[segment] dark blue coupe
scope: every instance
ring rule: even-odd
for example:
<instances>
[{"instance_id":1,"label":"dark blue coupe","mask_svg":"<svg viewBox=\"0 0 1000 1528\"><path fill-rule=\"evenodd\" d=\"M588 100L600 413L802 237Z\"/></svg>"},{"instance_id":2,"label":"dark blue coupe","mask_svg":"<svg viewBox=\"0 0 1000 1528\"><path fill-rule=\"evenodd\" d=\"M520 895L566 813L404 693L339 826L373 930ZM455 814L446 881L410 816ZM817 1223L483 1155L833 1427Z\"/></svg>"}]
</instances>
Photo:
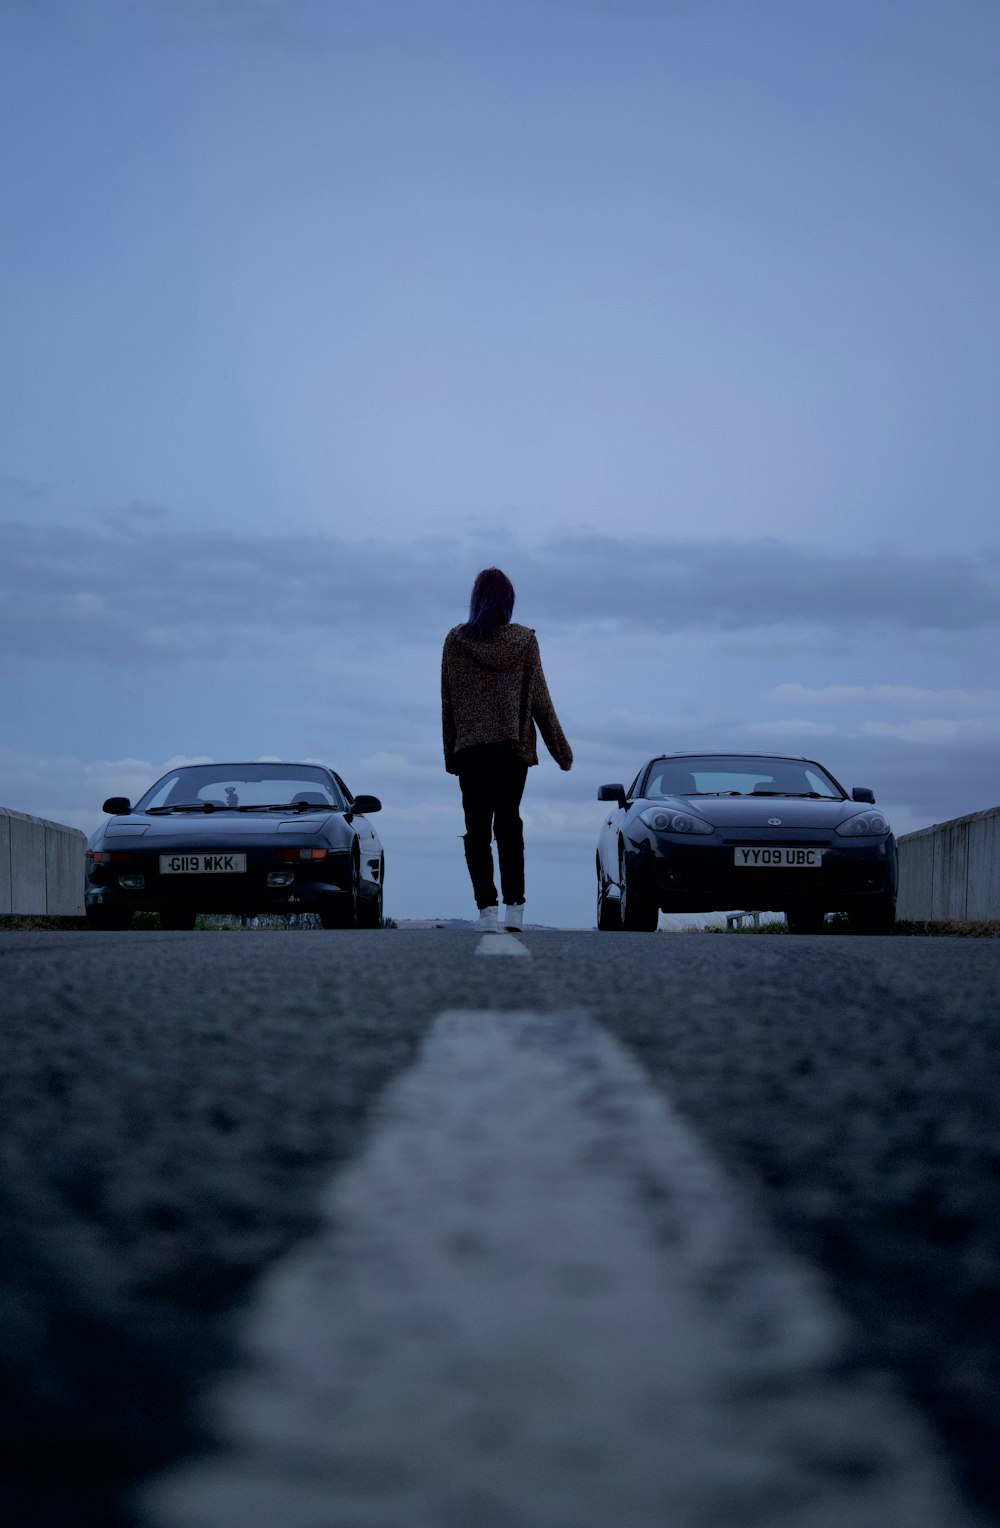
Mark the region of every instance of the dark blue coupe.
<instances>
[{"instance_id":1,"label":"dark blue coupe","mask_svg":"<svg viewBox=\"0 0 1000 1528\"><path fill-rule=\"evenodd\" d=\"M605 930L655 931L659 912L696 913L733 909L772 910L784 913L790 933L818 932L828 911L847 912L852 930L873 933L891 932L895 918L897 859L895 839L869 788L855 787L849 794L824 767L807 758L764 755L672 754L649 759L627 790L620 784L603 785L597 797L610 805L597 849L598 929Z\"/></svg>"},{"instance_id":2,"label":"dark blue coupe","mask_svg":"<svg viewBox=\"0 0 1000 1528\"><path fill-rule=\"evenodd\" d=\"M321 765L251 762L176 767L156 782L134 806L125 797L109 797L103 808L111 817L89 840L85 899L88 924L97 929L128 929L136 911L158 912L162 928L192 929L197 913L317 913L324 928L380 927L383 913L384 855L380 839L366 818L382 807L376 796L352 795L339 775Z\"/></svg>"}]
</instances>

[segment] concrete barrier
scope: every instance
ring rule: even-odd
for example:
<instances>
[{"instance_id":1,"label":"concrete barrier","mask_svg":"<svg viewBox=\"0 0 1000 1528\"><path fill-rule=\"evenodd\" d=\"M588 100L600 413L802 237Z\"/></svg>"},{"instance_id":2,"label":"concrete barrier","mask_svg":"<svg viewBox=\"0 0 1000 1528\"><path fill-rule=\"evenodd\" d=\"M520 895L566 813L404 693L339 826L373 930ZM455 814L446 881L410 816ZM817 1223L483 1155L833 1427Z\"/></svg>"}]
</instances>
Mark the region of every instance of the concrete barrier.
<instances>
[{"instance_id":1,"label":"concrete barrier","mask_svg":"<svg viewBox=\"0 0 1000 1528\"><path fill-rule=\"evenodd\" d=\"M84 895L86 836L77 829L0 807L0 916L21 916L78 917L84 914Z\"/></svg>"},{"instance_id":2,"label":"concrete barrier","mask_svg":"<svg viewBox=\"0 0 1000 1528\"><path fill-rule=\"evenodd\" d=\"M1000 919L1000 806L904 835L898 840L899 864L898 919L909 921L981 920Z\"/></svg>"}]
</instances>

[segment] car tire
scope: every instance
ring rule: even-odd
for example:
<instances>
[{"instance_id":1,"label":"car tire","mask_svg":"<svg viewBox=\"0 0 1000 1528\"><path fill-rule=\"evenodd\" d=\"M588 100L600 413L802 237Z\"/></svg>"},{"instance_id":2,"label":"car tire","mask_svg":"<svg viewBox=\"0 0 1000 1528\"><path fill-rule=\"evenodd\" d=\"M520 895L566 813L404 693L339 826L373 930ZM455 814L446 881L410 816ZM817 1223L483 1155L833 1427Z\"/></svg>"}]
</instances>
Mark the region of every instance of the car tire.
<instances>
[{"instance_id":1,"label":"car tire","mask_svg":"<svg viewBox=\"0 0 1000 1528\"><path fill-rule=\"evenodd\" d=\"M825 909L799 908L784 911L784 915L789 934L798 935L809 935L822 933L825 917Z\"/></svg>"},{"instance_id":2,"label":"car tire","mask_svg":"<svg viewBox=\"0 0 1000 1528\"><path fill-rule=\"evenodd\" d=\"M160 909L159 916L161 929L169 931L190 931L194 929L196 917L196 912L186 909Z\"/></svg>"},{"instance_id":3,"label":"car tire","mask_svg":"<svg viewBox=\"0 0 1000 1528\"><path fill-rule=\"evenodd\" d=\"M360 909L360 861L358 853L354 851L351 858L351 884L348 896L342 897L330 898L326 904L321 904L318 910L322 927L327 930L346 929L359 927Z\"/></svg>"},{"instance_id":4,"label":"car tire","mask_svg":"<svg viewBox=\"0 0 1000 1528\"><path fill-rule=\"evenodd\" d=\"M848 923L851 934L880 935L892 934L895 924L895 902L891 893L884 893L857 904L848 910Z\"/></svg>"},{"instance_id":5,"label":"car tire","mask_svg":"<svg viewBox=\"0 0 1000 1528\"><path fill-rule=\"evenodd\" d=\"M620 863L620 926L623 931L644 932L655 932L658 925L659 908L656 902L639 888L635 871L629 868L627 856L622 852Z\"/></svg>"},{"instance_id":6,"label":"car tire","mask_svg":"<svg viewBox=\"0 0 1000 1528\"><path fill-rule=\"evenodd\" d=\"M88 929L113 932L129 931L132 927L133 915L129 909L116 906L96 904L86 906L85 915Z\"/></svg>"},{"instance_id":7,"label":"car tire","mask_svg":"<svg viewBox=\"0 0 1000 1528\"><path fill-rule=\"evenodd\" d=\"M380 863L377 891L375 897L366 897L361 901L359 915L359 926L366 928L381 928L383 920L383 913L384 895L383 891L384 859Z\"/></svg>"},{"instance_id":8,"label":"car tire","mask_svg":"<svg viewBox=\"0 0 1000 1528\"><path fill-rule=\"evenodd\" d=\"M610 899L607 894L608 888L603 876L600 863L598 860L597 873L598 882L597 903L597 927L599 931L621 931L620 907L618 902Z\"/></svg>"}]
</instances>

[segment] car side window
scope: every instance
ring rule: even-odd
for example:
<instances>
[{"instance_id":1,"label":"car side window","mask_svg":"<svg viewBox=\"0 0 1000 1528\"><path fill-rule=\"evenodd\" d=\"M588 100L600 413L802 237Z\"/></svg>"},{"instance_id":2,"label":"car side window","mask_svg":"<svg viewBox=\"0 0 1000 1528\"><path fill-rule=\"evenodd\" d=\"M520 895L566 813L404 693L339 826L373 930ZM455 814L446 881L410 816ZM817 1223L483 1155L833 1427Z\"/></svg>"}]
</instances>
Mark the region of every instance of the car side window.
<instances>
[{"instance_id":1,"label":"car side window","mask_svg":"<svg viewBox=\"0 0 1000 1528\"><path fill-rule=\"evenodd\" d=\"M822 774L808 766L805 771L806 788L819 794L829 796L835 794L834 783L830 777Z\"/></svg>"},{"instance_id":2,"label":"car side window","mask_svg":"<svg viewBox=\"0 0 1000 1528\"><path fill-rule=\"evenodd\" d=\"M330 773L343 798L342 803L345 806L354 800L353 795L346 785L342 778L331 769Z\"/></svg>"},{"instance_id":3,"label":"car side window","mask_svg":"<svg viewBox=\"0 0 1000 1528\"><path fill-rule=\"evenodd\" d=\"M158 783L153 792L144 803L144 810L154 807L161 807L168 803L179 783L180 776L175 773L166 777Z\"/></svg>"}]
</instances>

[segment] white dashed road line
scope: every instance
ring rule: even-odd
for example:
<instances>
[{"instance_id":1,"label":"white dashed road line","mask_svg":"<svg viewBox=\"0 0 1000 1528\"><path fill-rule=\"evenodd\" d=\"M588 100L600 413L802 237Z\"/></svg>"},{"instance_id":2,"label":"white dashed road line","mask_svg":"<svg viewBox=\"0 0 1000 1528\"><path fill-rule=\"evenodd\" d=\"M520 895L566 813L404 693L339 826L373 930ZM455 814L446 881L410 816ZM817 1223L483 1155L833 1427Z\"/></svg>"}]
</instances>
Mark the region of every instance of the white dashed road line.
<instances>
[{"instance_id":1,"label":"white dashed road line","mask_svg":"<svg viewBox=\"0 0 1000 1528\"><path fill-rule=\"evenodd\" d=\"M504 933L503 935L489 934L484 935L477 946L475 953L479 955L501 955L530 956L529 950L513 935Z\"/></svg>"},{"instance_id":2,"label":"white dashed road line","mask_svg":"<svg viewBox=\"0 0 1000 1528\"><path fill-rule=\"evenodd\" d=\"M158 1528L761 1528L969 1528L928 1433L885 1381L846 1377L836 1369L845 1333L813 1273L774 1245L720 1169L625 1049L585 1016L459 1010L437 1018L413 1067L387 1089L363 1154L330 1182L324 1231L285 1258L262 1282L244 1327L244 1365L214 1394L210 1410L220 1452L160 1478L143 1496L146 1521Z\"/></svg>"}]
</instances>

